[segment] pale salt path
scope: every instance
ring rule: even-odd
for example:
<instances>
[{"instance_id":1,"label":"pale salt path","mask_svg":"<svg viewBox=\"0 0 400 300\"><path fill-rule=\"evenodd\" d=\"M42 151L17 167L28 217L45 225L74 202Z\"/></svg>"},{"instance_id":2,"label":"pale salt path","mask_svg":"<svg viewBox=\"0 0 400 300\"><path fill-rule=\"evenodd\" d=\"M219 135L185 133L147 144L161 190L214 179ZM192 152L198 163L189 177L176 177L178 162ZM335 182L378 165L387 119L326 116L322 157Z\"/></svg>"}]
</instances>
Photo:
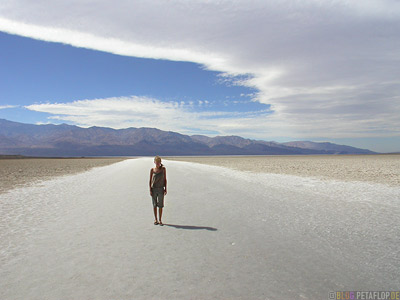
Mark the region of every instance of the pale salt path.
<instances>
[{"instance_id":1,"label":"pale salt path","mask_svg":"<svg viewBox=\"0 0 400 300\"><path fill-rule=\"evenodd\" d=\"M152 158L140 158L125 161L79 174L58 178L28 187L15 189L0 196L0 299L268 299L328 299L329 292L351 290L398 290L400 270L399 239L400 188L374 184L333 181L329 182L287 175L258 174L184 162L163 161L167 168L169 188L163 220L166 226L153 226L153 214L148 188L149 170L153 166Z\"/></svg>"}]
</instances>

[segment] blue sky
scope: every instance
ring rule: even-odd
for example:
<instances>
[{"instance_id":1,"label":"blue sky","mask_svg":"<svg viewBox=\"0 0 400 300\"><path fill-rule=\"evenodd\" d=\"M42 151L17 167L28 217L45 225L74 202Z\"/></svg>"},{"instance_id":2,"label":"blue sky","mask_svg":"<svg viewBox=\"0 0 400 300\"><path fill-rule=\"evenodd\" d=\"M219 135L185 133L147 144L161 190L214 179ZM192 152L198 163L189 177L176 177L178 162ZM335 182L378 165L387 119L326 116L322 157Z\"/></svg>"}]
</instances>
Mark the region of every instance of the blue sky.
<instances>
[{"instance_id":1,"label":"blue sky","mask_svg":"<svg viewBox=\"0 0 400 300\"><path fill-rule=\"evenodd\" d=\"M148 59L117 55L105 52L80 48L58 43L47 42L0 32L0 56L5 58L0 69L1 87L1 106L13 106L0 111L0 117L13 121L35 123L67 123L81 125L82 122L67 122L63 119L52 119L53 114L28 108L33 104L39 105L55 103L68 103L78 100L87 100L121 98L128 99L132 96L156 99L164 103L183 103L191 111L241 114L250 112L263 113L270 106L251 100L256 89L235 85L232 80L221 77L221 72L205 71L199 63L179 62L156 59ZM106 120L99 120L98 123L83 124L85 126L108 126ZM219 134L216 130L193 129L205 134ZM139 126L154 126L162 128L163 124L148 121L148 125L144 123ZM135 124L133 117L125 125Z\"/></svg>"},{"instance_id":2,"label":"blue sky","mask_svg":"<svg viewBox=\"0 0 400 300\"><path fill-rule=\"evenodd\" d=\"M302 1L224 1L212 2L203 0L183 1L119 1L111 5L108 0L52 1L4 0L0 5L0 118L27 123L67 123L86 127L101 126L117 128L136 127L154 127L186 134L233 135L262 140L288 141L297 140L330 141L383 152L400 151L400 36L400 4L393 0L355 2L306 0Z\"/></svg>"}]
</instances>

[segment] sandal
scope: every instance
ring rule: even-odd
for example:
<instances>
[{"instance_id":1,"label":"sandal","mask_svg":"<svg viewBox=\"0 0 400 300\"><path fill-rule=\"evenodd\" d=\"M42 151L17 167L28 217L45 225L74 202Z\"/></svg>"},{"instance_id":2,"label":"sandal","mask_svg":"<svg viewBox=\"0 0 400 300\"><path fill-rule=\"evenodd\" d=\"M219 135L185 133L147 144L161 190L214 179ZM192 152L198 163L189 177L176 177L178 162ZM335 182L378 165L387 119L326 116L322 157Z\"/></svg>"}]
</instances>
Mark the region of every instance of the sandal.
<instances>
[{"instance_id":1,"label":"sandal","mask_svg":"<svg viewBox=\"0 0 400 300\"><path fill-rule=\"evenodd\" d=\"M160 221L159 224L161 226L165 225Z\"/></svg>"},{"instance_id":2,"label":"sandal","mask_svg":"<svg viewBox=\"0 0 400 300\"><path fill-rule=\"evenodd\" d=\"M154 225L158 225L159 224L158 221L154 221Z\"/></svg>"}]
</instances>

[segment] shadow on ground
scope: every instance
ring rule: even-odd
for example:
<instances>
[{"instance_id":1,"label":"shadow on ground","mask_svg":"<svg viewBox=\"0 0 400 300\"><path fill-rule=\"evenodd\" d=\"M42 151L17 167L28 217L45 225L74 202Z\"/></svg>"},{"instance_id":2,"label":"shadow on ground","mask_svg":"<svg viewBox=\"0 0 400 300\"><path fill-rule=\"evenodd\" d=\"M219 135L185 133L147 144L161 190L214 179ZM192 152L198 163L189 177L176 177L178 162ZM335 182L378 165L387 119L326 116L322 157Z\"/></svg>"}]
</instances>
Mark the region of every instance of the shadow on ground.
<instances>
[{"instance_id":1,"label":"shadow on ground","mask_svg":"<svg viewBox=\"0 0 400 300\"><path fill-rule=\"evenodd\" d=\"M201 226L182 225L170 224L165 224L164 222L164 226L167 226L176 228L180 229L197 230L202 230L217 231L217 228Z\"/></svg>"}]
</instances>

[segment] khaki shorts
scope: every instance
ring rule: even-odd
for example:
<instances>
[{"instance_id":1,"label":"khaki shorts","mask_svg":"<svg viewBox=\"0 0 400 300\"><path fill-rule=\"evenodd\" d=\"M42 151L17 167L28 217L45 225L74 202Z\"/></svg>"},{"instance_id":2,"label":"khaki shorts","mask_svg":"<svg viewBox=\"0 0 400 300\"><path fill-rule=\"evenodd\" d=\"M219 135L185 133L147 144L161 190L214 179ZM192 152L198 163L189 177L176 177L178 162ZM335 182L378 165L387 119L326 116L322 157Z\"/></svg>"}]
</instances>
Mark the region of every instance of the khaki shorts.
<instances>
[{"instance_id":1,"label":"khaki shorts","mask_svg":"<svg viewBox=\"0 0 400 300\"><path fill-rule=\"evenodd\" d=\"M152 188L152 199L153 207L160 207L160 208L164 207L164 188Z\"/></svg>"}]
</instances>

